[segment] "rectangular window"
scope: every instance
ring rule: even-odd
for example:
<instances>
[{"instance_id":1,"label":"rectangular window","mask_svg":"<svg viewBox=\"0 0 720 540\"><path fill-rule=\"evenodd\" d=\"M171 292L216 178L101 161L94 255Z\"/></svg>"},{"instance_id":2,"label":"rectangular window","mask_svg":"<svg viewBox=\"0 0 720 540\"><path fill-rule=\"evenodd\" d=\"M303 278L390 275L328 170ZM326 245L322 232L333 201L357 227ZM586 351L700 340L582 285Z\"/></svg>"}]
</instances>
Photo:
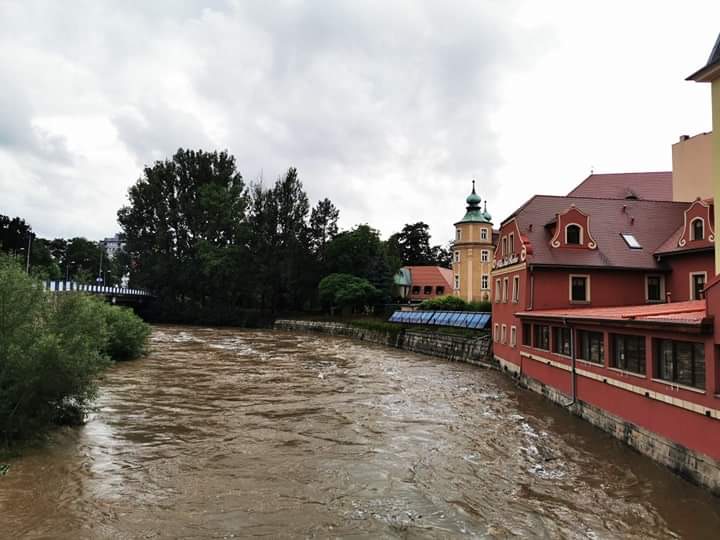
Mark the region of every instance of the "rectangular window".
<instances>
[{"instance_id":1,"label":"rectangular window","mask_svg":"<svg viewBox=\"0 0 720 540\"><path fill-rule=\"evenodd\" d=\"M497 322L494 326L493 340L496 342L498 342L499 338L499 325Z\"/></svg>"},{"instance_id":2,"label":"rectangular window","mask_svg":"<svg viewBox=\"0 0 720 540\"><path fill-rule=\"evenodd\" d=\"M504 256L507 254L507 237L503 237L502 240L502 250L501 255Z\"/></svg>"},{"instance_id":3,"label":"rectangular window","mask_svg":"<svg viewBox=\"0 0 720 540\"><path fill-rule=\"evenodd\" d=\"M656 275L650 275L646 277L646 298L648 302L662 302L664 294L663 289L663 280L662 276Z\"/></svg>"},{"instance_id":4,"label":"rectangular window","mask_svg":"<svg viewBox=\"0 0 720 540\"><path fill-rule=\"evenodd\" d=\"M508 299L508 286L509 280L506 276L506 278L503 278L502 301L503 302L507 303Z\"/></svg>"},{"instance_id":5,"label":"rectangular window","mask_svg":"<svg viewBox=\"0 0 720 540\"><path fill-rule=\"evenodd\" d=\"M487 229L485 228L481 228L480 235L481 233L481 240L487 240Z\"/></svg>"},{"instance_id":6,"label":"rectangular window","mask_svg":"<svg viewBox=\"0 0 720 540\"><path fill-rule=\"evenodd\" d=\"M690 273L691 285L691 299L695 300L704 299L704 292L706 276L705 272L700 273Z\"/></svg>"},{"instance_id":7,"label":"rectangular window","mask_svg":"<svg viewBox=\"0 0 720 540\"><path fill-rule=\"evenodd\" d=\"M461 240L462 232L460 228L457 228L456 231L456 240Z\"/></svg>"},{"instance_id":8,"label":"rectangular window","mask_svg":"<svg viewBox=\"0 0 720 540\"><path fill-rule=\"evenodd\" d=\"M489 280L488 275L482 275L481 278L481 288L484 289L488 289L489 287Z\"/></svg>"},{"instance_id":9,"label":"rectangular window","mask_svg":"<svg viewBox=\"0 0 720 540\"><path fill-rule=\"evenodd\" d=\"M641 245L638 241L633 234L627 233L621 233L622 237L628 246L632 249L642 249Z\"/></svg>"},{"instance_id":10,"label":"rectangular window","mask_svg":"<svg viewBox=\"0 0 720 540\"><path fill-rule=\"evenodd\" d=\"M534 335L533 344L535 348L546 350L550 350L550 337L549 326L536 324L534 326Z\"/></svg>"},{"instance_id":11,"label":"rectangular window","mask_svg":"<svg viewBox=\"0 0 720 540\"><path fill-rule=\"evenodd\" d=\"M571 275L569 276L570 284L570 300L573 302L590 302L589 276Z\"/></svg>"},{"instance_id":12,"label":"rectangular window","mask_svg":"<svg viewBox=\"0 0 720 540\"><path fill-rule=\"evenodd\" d=\"M460 276L457 274L455 274L454 277L454 288L455 290L459 290L460 288Z\"/></svg>"},{"instance_id":13,"label":"rectangular window","mask_svg":"<svg viewBox=\"0 0 720 540\"><path fill-rule=\"evenodd\" d=\"M496 303L500 302L501 296L501 281L498 277L495 282L495 301Z\"/></svg>"},{"instance_id":14,"label":"rectangular window","mask_svg":"<svg viewBox=\"0 0 720 540\"><path fill-rule=\"evenodd\" d=\"M453 259L455 263L461 262L460 261L460 252L456 250L456 251L453 252L454 259Z\"/></svg>"},{"instance_id":15,"label":"rectangular window","mask_svg":"<svg viewBox=\"0 0 720 540\"><path fill-rule=\"evenodd\" d=\"M502 324L501 327L501 341L503 344L506 343L507 327L505 324Z\"/></svg>"},{"instance_id":16,"label":"rectangular window","mask_svg":"<svg viewBox=\"0 0 720 540\"><path fill-rule=\"evenodd\" d=\"M512 298L512 302L517 303L519 302L519 291L520 283L519 276L514 276L513 279Z\"/></svg>"},{"instance_id":17,"label":"rectangular window","mask_svg":"<svg viewBox=\"0 0 720 540\"><path fill-rule=\"evenodd\" d=\"M424 286L424 291L423 291L425 295L429 295L432 294L432 286Z\"/></svg>"},{"instance_id":18,"label":"rectangular window","mask_svg":"<svg viewBox=\"0 0 720 540\"><path fill-rule=\"evenodd\" d=\"M481 262L488 262L489 260L489 251L487 250L481 250Z\"/></svg>"},{"instance_id":19,"label":"rectangular window","mask_svg":"<svg viewBox=\"0 0 720 540\"><path fill-rule=\"evenodd\" d=\"M554 337L553 346L553 352L570 357L572 353L571 344L571 329L566 327L555 327L553 330Z\"/></svg>"},{"instance_id":20,"label":"rectangular window","mask_svg":"<svg viewBox=\"0 0 720 540\"><path fill-rule=\"evenodd\" d=\"M436 286L436 295L443 295L444 293L444 287L442 286Z\"/></svg>"},{"instance_id":21,"label":"rectangular window","mask_svg":"<svg viewBox=\"0 0 720 540\"><path fill-rule=\"evenodd\" d=\"M513 254L514 252L514 233L511 233L508 238L509 238L508 242L508 246L509 254Z\"/></svg>"},{"instance_id":22,"label":"rectangular window","mask_svg":"<svg viewBox=\"0 0 720 540\"><path fill-rule=\"evenodd\" d=\"M510 343L511 347L515 347L517 342L516 339L516 328L515 326L511 326L510 335Z\"/></svg>"},{"instance_id":23,"label":"rectangular window","mask_svg":"<svg viewBox=\"0 0 720 540\"><path fill-rule=\"evenodd\" d=\"M421 289L420 286L413 286L412 289L412 294L420 294Z\"/></svg>"},{"instance_id":24,"label":"rectangular window","mask_svg":"<svg viewBox=\"0 0 720 540\"><path fill-rule=\"evenodd\" d=\"M603 334L599 332L594 332L582 330L577 330L576 334L577 344L577 358L590 362L604 364L604 343Z\"/></svg>"},{"instance_id":25,"label":"rectangular window","mask_svg":"<svg viewBox=\"0 0 720 540\"><path fill-rule=\"evenodd\" d=\"M705 344L662 339L658 339L654 341L655 351L655 377L667 381L704 390L706 379L704 349Z\"/></svg>"},{"instance_id":26,"label":"rectangular window","mask_svg":"<svg viewBox=\"0 0 720 540\"><path fill-rule=\"evenodd\" d=\"M530 323L523 323L522 328L522 344L526 346L531 346L531 331L532 327Z\"/></svg>"},{"instance_id":27,"label":"rectangular window","mask_svg":"<svg viewBox=\"0 0 720 540\"><path fill-rule=\"evenodd\" d=\"M611 366L623 370L644 375L646 373L645 364L645 336L640 336L612 334L612 347Z\"/></svg>"}]
</instances>

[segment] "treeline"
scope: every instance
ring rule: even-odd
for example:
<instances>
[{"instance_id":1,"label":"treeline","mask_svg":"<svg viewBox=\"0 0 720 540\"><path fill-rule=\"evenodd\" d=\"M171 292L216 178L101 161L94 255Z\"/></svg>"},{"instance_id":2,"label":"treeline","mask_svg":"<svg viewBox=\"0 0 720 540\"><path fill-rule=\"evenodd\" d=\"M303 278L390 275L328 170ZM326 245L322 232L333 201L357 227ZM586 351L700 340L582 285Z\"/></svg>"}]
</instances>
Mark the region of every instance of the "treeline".
<instances>
[{"instance_id":1,"label":"treeline","mask_svg":"<svg viewBox=\"0 0 720 540\"><path fill-rule=\"evenodd\" d=\"M40 279L68 279L83 283L95 283L99 277L106 285L118 285L127 271L129 260L126 254L121 252L111 260L102 242L89 241L81 236L69 239L57 238L51 240L39 237L33 232L31 227L20 217L11 217L0 214L0 252L12 257L29 270L30 274Z\"/></svg>"},{"instance_id":2,"label":"treeline","mask_svg":"<svg viewBox=\"0 0 720 540\"><path fill-rule=\"evenodd\" d=\"M315 310L321 307L318 285L322 279L333 274L342 274L362 280L372 288L352 282L354 295L366 293L373 303L389 302L393 296L393 276L402 264L450 264L450 253L443 248L430 246L428 225L421 223L409 225L386 241L382 241L377 230L364 223L344 232L338 229L339 211L328 198L311 205L295 168L291 168L271 185L256 182L246 183L237 169L234 157L226 152L207 152L180 149L172 158L145 168L142 177L129 189L129 203L117 213L126 244L132 286L146 288L154 292L159 300L157 316L161 319L188 322L251 324L252 314Z\"/></svg>"},{"instance_id":3,"label":"treeline","mask_svg":"<svg viewBox=\"0 0 720 540\"><path fill-rule=\"evenodd\" d=\"M83 420L88 406L95 394L97 377L112 361L133 359L143 354L150 331L148 326L129 310L110 305L90 296L72 293L54 294L45 291L36 279L28 275L15 258L3 254L0 258L0 451L18 441L38 436L53 424L78 423Z\"/></svg>"}]
</instances>

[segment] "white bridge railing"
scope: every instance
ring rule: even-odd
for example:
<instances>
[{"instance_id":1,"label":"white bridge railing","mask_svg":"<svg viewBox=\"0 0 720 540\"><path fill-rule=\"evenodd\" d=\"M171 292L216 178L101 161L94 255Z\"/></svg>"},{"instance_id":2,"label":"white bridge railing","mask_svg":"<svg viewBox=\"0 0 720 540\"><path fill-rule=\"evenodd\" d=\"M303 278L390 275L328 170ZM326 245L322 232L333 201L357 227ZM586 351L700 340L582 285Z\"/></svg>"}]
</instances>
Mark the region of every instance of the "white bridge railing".
<instances>
[{"instance_id":1,"label":"white bridge railing","mask_svg":"<svg viewBox=\"0 0 720 540\"><path fill-rule=\"evenodd\" d=\"M125 296L150 296L150 293L142 289L99 285L90 285L80 284L73 281L53 280L44 282L44 288L51 292L84 292L94 294L118 295Z\"/></svg>"}]
</instances>

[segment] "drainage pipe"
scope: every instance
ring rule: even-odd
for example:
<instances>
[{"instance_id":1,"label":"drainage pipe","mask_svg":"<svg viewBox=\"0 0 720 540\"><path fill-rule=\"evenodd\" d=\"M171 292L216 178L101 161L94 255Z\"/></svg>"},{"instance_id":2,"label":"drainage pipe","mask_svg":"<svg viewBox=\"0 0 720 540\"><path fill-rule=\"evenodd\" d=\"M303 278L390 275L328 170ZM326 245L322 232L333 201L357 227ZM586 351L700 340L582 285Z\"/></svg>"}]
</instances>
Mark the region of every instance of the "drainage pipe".
<instances>
[{"instance_id":1,"label":"drainage pipe","mask_svg":"<svg viewBox=\"0 0 720 540\"><path fill-rule=\"evenodd\" d=\"M567 323L567 319L563 318L563 322L565 327L570 329L571 362L571 395L572 399L571 402L566 405L566 407L571 407L577 402L576 377L576 348L575 329Z\"/></svg>"}]
</instances>

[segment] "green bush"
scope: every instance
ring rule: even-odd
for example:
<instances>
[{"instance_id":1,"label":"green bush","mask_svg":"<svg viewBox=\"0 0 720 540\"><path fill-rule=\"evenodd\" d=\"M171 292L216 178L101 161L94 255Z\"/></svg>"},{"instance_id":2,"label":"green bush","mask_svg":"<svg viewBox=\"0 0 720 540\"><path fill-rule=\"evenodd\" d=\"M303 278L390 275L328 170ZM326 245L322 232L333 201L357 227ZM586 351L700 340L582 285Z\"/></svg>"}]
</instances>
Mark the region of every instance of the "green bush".
<instances>
[{"instance_id":1,"label":"green bush","mask_svg":"<svg viewBox=\"0 0 720 540\"><path fill-rule=\"evenodd\" d=\"M150 334L150 327L129 309L102 303L101 307L107 327L107 338L102 351L114 360L119 361L135 359L141 356L145 353L148 338Z\"/></svg>"},{"instance_id":2,"label":"green bush","mask_svg":"<svg viewBox=\"0 0 720 540\"><path fill-rule=\"evenodd\" d=\"M98 299L82 294L53 294L43 291L41 284L23 272L16 262L7 257L0 257L0 436L5 447L17 440L39 435L53 423L82 420L88 405L95 395L97 377L110 363L109 358L130 358L141 354L148 335L148 327L130 312L105 304Z\"/></svg>"},{"instance_id":3,"label":"green bush","mask_svg":"<svg viewBox=\"0 0 720 540\"><path fill-rule=\"evenodd\" d=\"M486 301L467 302L461 298L455 296L447 295L425 300L418 307L423 310L450 311L470 311L491 312L491 303Z\"/></svg>"},{"instance_id":4,"label":"green bush","mask_svg":"<svg viewBox=\"0 0 720 540\"><path fill-rule=\"evenodd\" d=\"M353 311L371 305L381 297L381 292L371 284L368 280L347 274L336 273L327 276L321 280L318 286L320 300L323 307L328 308L338 307L349 311Z\"/></svg>"}]
</instances>

